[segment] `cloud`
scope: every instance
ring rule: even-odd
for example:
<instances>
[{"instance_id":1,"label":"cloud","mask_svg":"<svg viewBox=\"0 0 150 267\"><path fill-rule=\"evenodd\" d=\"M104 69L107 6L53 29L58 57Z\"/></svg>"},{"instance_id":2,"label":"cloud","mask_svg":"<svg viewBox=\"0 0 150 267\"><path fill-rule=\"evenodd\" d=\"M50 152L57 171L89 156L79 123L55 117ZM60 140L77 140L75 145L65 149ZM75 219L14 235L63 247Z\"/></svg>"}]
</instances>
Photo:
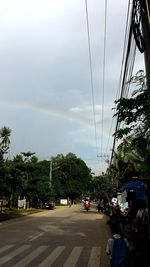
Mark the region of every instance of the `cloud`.
<instances>
[{"instance_id":1,"label":"cloud","mask_svg":"<svg viewBox=\"0 0 150 267\"><path fill-rule=\"evenodd\" d=\"M15 0L0 1L0 33L1 37L0 48L0 86L1 90L0 107L0 116L1 126L5 125L12 129L11 142L11 155L29 150L37 153L40 159L47 158L54 156L58 153L67 153L72 152L84 159L92 159L86 161L89 166L98 173L105 167L106 169L104 158L99 159L97 156L97 145L99 154L111 153L113 127L111 127L112 121L114 102L118 88L121 66L127 9L127 2L123 0L118 0L114 2L108 1L107 19L105 77L105 83L103 89L104 25L104 1L93 0L88 2L88 9L92 63L93 85L93 95L92 94L89 57L88 42L85 6L85 2L80 0L54 0L27 0L25 1ZM142 59L138 56L137 64L140 68ZM104 89L104 105L102 108L102 93ZM94 111L95 112L96 130L94 120ZM103 112L103 126L102 123L102 110ZM94 95L94 107L93 104L93 97ZM107 146L109 140L109 146Z\"/></svg>"}]
</instances>

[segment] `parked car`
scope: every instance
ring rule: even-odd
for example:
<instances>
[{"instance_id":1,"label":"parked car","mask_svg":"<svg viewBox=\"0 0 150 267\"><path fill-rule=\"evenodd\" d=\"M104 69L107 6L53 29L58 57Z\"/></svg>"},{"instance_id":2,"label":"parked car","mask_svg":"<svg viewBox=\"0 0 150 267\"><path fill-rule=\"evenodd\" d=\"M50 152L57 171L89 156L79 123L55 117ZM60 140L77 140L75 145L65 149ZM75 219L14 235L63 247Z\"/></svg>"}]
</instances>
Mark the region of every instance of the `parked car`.
<instances>
[{"instance_id":1,"label":"parked car","mask_svg":"<svg viewBox=\"0 0 150 267\"><path fill-rule=\"evenodd\" d=\"M44 203L44 208L47 209L51 209L51 210L55 208L55 202L53 201L48 201Z\"/></svg>"}]
</instances>

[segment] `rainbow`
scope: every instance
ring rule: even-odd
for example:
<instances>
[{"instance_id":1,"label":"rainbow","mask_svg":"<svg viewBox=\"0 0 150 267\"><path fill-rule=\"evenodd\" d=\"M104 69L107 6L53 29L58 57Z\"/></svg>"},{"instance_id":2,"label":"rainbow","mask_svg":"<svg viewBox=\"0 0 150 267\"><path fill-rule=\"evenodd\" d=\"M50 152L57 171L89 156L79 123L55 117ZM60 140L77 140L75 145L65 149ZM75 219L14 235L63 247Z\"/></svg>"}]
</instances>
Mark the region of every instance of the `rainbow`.
<instances>
[{"instance_id":1,"label":"rainbow","mask_svg":"<svg viewBox=\"0 0 150 267\"><path fill-rule=\"evenodd\" d=\"M26 103L13 103L15 102L8 103L7 101L7 105L20 109L31 109L37 112L47 113L53 116L60 117L82 125L85 125L87 127L94 128L94 123L91 121L84 118L80 116L80 117L73 114L70 111L68 112L61 111L54 108L44 107L40 105L33 103L32 104ZM4 105L4 102L3 103Z\"/></svg>"}]
</instances>

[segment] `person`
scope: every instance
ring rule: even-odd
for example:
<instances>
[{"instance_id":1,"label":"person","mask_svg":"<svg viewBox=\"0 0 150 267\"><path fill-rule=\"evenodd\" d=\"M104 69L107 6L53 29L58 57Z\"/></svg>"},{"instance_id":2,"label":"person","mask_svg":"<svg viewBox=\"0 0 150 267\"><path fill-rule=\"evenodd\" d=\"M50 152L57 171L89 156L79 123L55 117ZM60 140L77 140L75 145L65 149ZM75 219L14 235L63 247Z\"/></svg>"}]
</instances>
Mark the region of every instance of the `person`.
<instances>
[{"instance_id":1,"label":"person","mask_svg":"<svg viewBox=\"0 0 150 267\"><path fill-rule=\"evenodd\" d=\"M84 208L88 211L90 208L90 203L89 199L85 199L84 206Z\"/></svg>"},{"instance_id":2,"label":"person","mask_svg":"<svg viewBox=\"0 0 150 267\"><path fill-rule=\"evenodd\" d=\"M100 208L100 200L99 200L97 205L97 209L99 213L101 209Z\"/></svg>"},{"instance_id":3,"label":"person","mask_svg":"<svg viewBox=\"0 0 150 267\"><path fill-rule=\"evenodd\" d=\"M129 243L127 239L128 238L123 237L121 233L120 228L118 224L116 224L115 226L114 224L112 231L113 231L113 235L111 239L110 237L107 242L106 249L106 254L109 255L110 255L110 261L111 267L128 267L129 265L129 254L128 256L129 248Z\"/></svg>"},{"instance_id":4,"label":"person","mask_svg":"<svg viewBox=\"0 0 150 267\"><path fill-rule=\"evenodd\" d=\"M132 221L131 227L134 232L137 233L141 234L142 233L143 235L144 231L146 236L148 233L148 210L147 210L145 202L141 200L139 200L138 203L138 208L136 213Z\"/></svg>"},{"instance_id":5,"label":"person","mask_svg":"<svg viewBox=\"0 0 150 267\"><path fill-rule=\"evenodd\" d=\"M70 198L69 197L68 202L69 207L71 207L72 202Z\"/></svg>"},{"instance_id":6,"label":"person","mask_svg":"<svg viewBox=\"0 0 150 267\"><path fill-rule=\"evenodd\" d=\"M140 203L142 204L140 205L136 215L136 218L140 225L142 231L146 233L144 234L148 234L148 210L146 206L146 204L144 201Z\"/></svg>"},{"instance_id":7,"label":"person","mask_svg":"<svg viewBox=\"0 0 150 267\"><path fill-rule=\"evenodd\" d=\"M100 202L100 211L103 212L104 210L104 200L103 198Z\"/></svg>"},{"instance_id":8,"label":"person","mask_svg":"<svg viewBox=\"0 0 150 267\"><path fill-rule=\"evenodd\" d=\"M140 200L139 202L138 200L138 210L136 214L136 216L134 220L135 224L134 233L134 243L136 254L136 266L142 266L143 262L143 261L148 262L147 265L146 264L144 266L150 266L149 259L149 244L148 225L148 210L144 201Z\"/></svg>"}]
</instances>

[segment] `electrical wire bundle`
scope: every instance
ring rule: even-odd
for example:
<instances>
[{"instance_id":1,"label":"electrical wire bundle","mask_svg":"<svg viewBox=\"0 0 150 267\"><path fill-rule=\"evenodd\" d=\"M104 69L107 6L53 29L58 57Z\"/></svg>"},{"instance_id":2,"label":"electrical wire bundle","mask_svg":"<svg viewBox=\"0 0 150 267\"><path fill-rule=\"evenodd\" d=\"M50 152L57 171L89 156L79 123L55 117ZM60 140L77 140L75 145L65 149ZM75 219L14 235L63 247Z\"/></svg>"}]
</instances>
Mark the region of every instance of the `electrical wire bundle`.
<instances>
[{"instance_id":1,"label":"electrical wire bundle","mask_svg":"<svg viewBox=\"0 0 150 267\"><path fill-rule=\"evenodd\" d=\"M134 65L136 52L136 46L134 30L135 22L137 18L138 11L137 6L137 1L133 1L132 5L129 0L128 7L127 17L126 26L125 37L123 55L121 70L120 76L120 80L119 85L120 95L119 99L122 98L127 98L129 90L130 82L132 75ZM116 142L116 134L114 134L114 138L111 156L110 163L111 166L113 158ZM116 126L115 129L115 133L119 130L120 126L119 116L117 116Z\"/></svg>"}]
</instances>

